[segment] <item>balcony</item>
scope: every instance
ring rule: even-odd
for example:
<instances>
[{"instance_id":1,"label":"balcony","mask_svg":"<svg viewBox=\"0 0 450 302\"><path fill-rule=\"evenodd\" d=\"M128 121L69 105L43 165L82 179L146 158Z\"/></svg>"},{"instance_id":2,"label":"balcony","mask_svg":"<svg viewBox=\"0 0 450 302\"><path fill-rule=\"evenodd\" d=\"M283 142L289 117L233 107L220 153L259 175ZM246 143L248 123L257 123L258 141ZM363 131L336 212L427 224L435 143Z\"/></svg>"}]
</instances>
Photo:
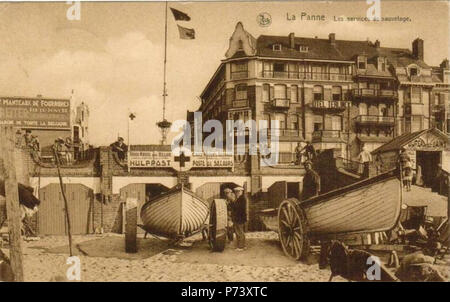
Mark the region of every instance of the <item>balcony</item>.
<instances>
[{"instance_id":1,"label":"balcony","mask_svg":"<svg viewBox=\"0 0 450 302\"><path fill-rule=\"evenodd\" d=\"M311 103L311 108L316 109L327 109L344 110L352 105L351 104L349 101L332 101L316 100Z\"/></svg>"},{"instance_id":2,"label":"balcony","mask_svg":"<svg viewBox=\"0 0 450 302\"><path fill-rule=\"evenodd\" d=\"M301 135L302 130L300 129L287 129L283 128L283 129L276 128L272 128L272 130L278 130L279 136L281 138L287 139L302 138L302 133ZM271 129L268 129L267 131L269 138L271 135Z\"/></svg>"},{"instance_id":3,"label":"balcony","mask_svg":"<svg viewBox=\"0 0 450 302\"><path fill-rule=\"evenodd\" d=\"M397 91L393 90L381 89L359 88L361 89L353 89L353 96L358 97L372 97L391 98L397 98L398 96Z\"/></svg>"},{"instance_id":4,"label":"balcony","mask_svg":"<svg viewBox=\"0 0 450 302\"><path fill-rule=\"evenodd\" d=\"M290 101L289 99L279 98L275 98L271 100L271 104L273 107L280 108L289 108L290 106Z\"/></svg>"},{"instance_id":5,"label":"balcony","mask_svg":"<svg viewBox=\"0 0 450 302\"><path fill-rule=\"evenodd\" d=\"M233 101L232 107L235 108L244 108L249 107L249 100L247 99L243 99L241 100L237 100Z\"/></svg>"},{"instance_id":6,"label":"balcony","mask_svg":"<svg viewBox=\"0 0 450 302\"><path fill-rule=\"evenodd\" d=\"M377 125L390 126L394 126L395 122L395 118L391 116L386 116L366 115L360 115L356 117L356 123L362 125Z\"/></svg>"},{"instance_id":7,"label":"balcony","mask_svg":"<svg viewBox=\"0 0 450 302\"><path fill-rule=\"evenodd\" d=\"M248 71L235 71L231 72L231 79L235 80L248 78Z\"/></svg>"},{"instance_id":8,"label":"balcony","mask_svg":"<svg viewBox=\"0 0 450 302\"><path fill-rule=\"evenodd\" d=\"M313 142L332 141L340 141L341 139L341 130L317 130L319 131L314 131L312 134L312 140Z\"/></svg>"},{"instance_id":9,"label":"balcony","mask_svg":"<svg viewBox=\"0 0 450 302\"><path fill-rule=\"evenodd\" d=\"M309 72L307 73L303 72L289 71L277 71L265 70L260 74L264 78L278 78L287 79L285 78L294 79L309 80L344 81L352 81L352 75L344 74L320 73L313 73Z\"/></svg>"}]
</instances>

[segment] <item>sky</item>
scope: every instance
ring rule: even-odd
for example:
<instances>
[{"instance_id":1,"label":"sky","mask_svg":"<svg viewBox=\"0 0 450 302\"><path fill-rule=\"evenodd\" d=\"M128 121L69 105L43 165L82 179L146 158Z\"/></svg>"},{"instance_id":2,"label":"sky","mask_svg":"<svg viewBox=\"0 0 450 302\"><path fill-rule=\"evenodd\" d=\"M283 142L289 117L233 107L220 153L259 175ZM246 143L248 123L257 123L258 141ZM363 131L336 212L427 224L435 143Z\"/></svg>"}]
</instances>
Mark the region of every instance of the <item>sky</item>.
<instances>
[{"instance_id":1,"label":"sky","mask_svg":"<svg viewBox=\"0 0 450 302\"><path fill-rule=\"evenodd\" d=\"M135 144L153 144L159 142L160 137L156 124L162 116L163 57L164 53L164 2L81 2L81 20L67 20L66 13L70 6L64 2L54 3L0 3L0 96L35 96L39 94L45 97L70 98L72 89L74 104L83 101L89 105L90 111L89 129L90 143L94 145L105 145L115 140L118 134L127 139L128 112L134 112L137 118L130 123L130 143ZM168 18L167 87L168 92L166 117L170 120L185 119L187 110L196 110L199 106L199 96L224 57L231 36L237 22L241 21L246 29L255 37L262 35L287 35L292 31L297 36L327 38L330 32L335 32L336 39L351 40L380 40L381 46L411 48L412 41L419 36L425 41L425 61L430 65L438 65L444 58L449 57L449 5L447 1L393 1L381 0L381 16L393 16L410 17L411 22L333 22L334 16L365 16L369 5L365 1L234 2L173 2L168 5L186 13L192 18L189 22L175 21L169 11ZM178 35L177 24L196 30L196 40L181 40ZM298 17L302 11L312 15L324 14L327 21L300 21ZM270 13L272 20L271 26L261 27L257 22L257 15L263 12ZM289 21L286 17L287 13L297 15L297 20Z\"/></svg>"}]
</instances>

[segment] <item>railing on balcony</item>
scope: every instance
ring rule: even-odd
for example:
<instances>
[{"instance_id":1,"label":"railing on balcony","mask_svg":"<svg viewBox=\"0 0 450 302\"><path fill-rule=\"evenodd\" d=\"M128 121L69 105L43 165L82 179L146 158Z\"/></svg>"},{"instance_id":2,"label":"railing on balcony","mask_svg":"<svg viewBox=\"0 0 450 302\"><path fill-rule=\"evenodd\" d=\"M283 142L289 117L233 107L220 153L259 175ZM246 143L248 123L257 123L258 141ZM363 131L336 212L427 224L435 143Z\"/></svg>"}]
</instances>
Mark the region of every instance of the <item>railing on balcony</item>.
<instances>
[{"instance_id":1,"label":"railing on balcony","mask_svg":"<svg viewBox=\"0 0 450 302\"><path fill-rule=\"evenodd\" d=\"M279 71L263 70L261 76L264 78L281 78L304 79L320 80L343 81L352 81L352 75L346 74L321 73L302 72L290 71Z\"/></svg>"},{"instance_id":2,"label":"railing on balcony","mask_svg":"<svg viewBox=\"0 0 450 302\"><path fill-rule=\"evenodd\" d=\"M296 161L296 157L295 153L291 152L278 152L279 156L278 163L281 164L290 164L295 162Z\"/></svg>"},{"instance_id":3,"label":"railing on balcony","mask_svg":"<svg viewBox=\"0 0 450 302\"><path fill-rule=\"evenodd\" d=\"M345 109L351 105L352 104L348 101L333 101L315 100L317 101L313 101L311 105L312 108L323 109Z\"/></svg>"},{"instance_id":4,"label":"railing on balcony","mask_svg":"<svg viewBox=\"0 0 450 302\"><path fill-rule=\"evenodd\" d=\"M386 116L368 115L360 115L356 117L356 122L362 124L375 124L394 125L395 121L395 118L391 116Z\"/></svg>"},{"instance_id":5,"label":"railing on balcony","mask_svg":"<svg viewBox=\"0 0 450 302\"><path fill-rule=\"evenodd\" d=\"M248 78L248 71L235 71L231 72L231 79L241 79Z\"/></svg>"},{"instance_id":6,"label":"railing on balcony","mask_svg":"<svg viewBox=\"0 0 450 302\"><path fill-rule=\"evenodd\" d=\"M393 90L380 89L362 88L358 89L353 89L353 95L356 96L375 97L385 97L392 98L397 97L397 91Z\"/></svg>"},{"instance_id":7,"label":"railing on balcony","mask_svg":"<svg viewBox=\"0 0 450 302\"><path fill-rule=\"evenodd\" d=\"M249 107L249 100L245 99L241 99L243 100L237 100L233 101L233 108L238 108Z\"/></svg>"},{"instance_id":8,"label":"railing on balcony","mask_svg":"<svg viewBox=\"0 0 450 302\"><path fill-rule=\"evenodd\" d=\"M271 100L271 103L273 107L284 108L289 108L290 104L290 100L289 99L279 98L275 98Z\"/></svg>"},{"instance_id":9,"label":"railing on balcony","mask_svg":"<svg viewBox=\"0 0 450 302\"><path fill-rule=\"evenodd\" d=\"M344 158L340 157L338 157L337 160L340 160L344 169L355 174L361 174L362 170L362 163Z\"/></svg>"},{"instance_id":10,"label":"railing on balcony","mask_svg":"<svg viewBox=\"0 0 450 302\"><path fill-rule=\"evenodd\" d=\"M315 140L320 140L324 138L340 138L341 136L341 130L317 130L312 133L312 138Z\"/></svg>"},{"instance_id":11,"label":"railing on balcony","mask_svg":"<svg viewBox=\"0 0 450 302\"><path fill-rule=\"evenodd\" d=\"M290 137L294 138L295 137L299 137L300 135L301 130L299 129L288 129L282 128L284 129L278 128L272 128L272 130L278 130L279 136L282 137ZM271 129L268 129L267 131L269 138L271 134Z\"/></svg>"}]
</instances>

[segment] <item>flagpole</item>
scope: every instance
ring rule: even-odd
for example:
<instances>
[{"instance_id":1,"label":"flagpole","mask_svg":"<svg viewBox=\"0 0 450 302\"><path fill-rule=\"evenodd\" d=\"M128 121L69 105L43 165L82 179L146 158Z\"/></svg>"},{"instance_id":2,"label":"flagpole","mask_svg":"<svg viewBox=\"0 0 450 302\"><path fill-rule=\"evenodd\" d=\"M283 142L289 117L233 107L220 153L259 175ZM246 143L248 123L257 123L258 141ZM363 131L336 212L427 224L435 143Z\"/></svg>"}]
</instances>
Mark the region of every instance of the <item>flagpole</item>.
<instances>
[{"instance_id":1,"label":"flagpole","mask_svg":"<svg viewBox=\"0 0 450 302\"><path fill-rule=\"evenodd\" d=\"M168 7L168 3L166 0L165 5L165 37L164 56L164 74L163 93L163 121L165 120L166 94L167 96L166 89L166 72L167 52L167 45L168 21L167 15Z\"/></svg>"}]
</instances>

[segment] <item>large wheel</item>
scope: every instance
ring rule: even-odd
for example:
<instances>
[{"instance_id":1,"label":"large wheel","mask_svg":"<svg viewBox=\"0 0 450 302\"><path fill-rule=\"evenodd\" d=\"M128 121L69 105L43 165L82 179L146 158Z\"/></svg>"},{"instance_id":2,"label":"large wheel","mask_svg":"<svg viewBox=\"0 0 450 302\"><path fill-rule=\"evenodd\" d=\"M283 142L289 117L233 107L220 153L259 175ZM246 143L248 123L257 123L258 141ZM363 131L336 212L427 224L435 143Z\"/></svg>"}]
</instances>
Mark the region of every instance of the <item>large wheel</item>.
<instances>
[{"instance_id":1,"label":"large wheel","mask_svg":"<svg viewBox=\"0 0 450 302\"><path fill-rule=\"evenodd\" d=\"M225 247L227 235L227 224L228 220L227 213L227 205L225 200L221 199L215 199L212 203L210 207L209 219L208 240L211 250L217 252L222 252Z\"/></svg>"},{"instance_id":2,"label":"large wheel","mask_svg":"<svg viewBox=\"0 0 450 302\"><path fill-rule=\"evenodd\" d=\"M278 213L279 235L280 240L284 253L289 257L293 259L298 260L306 258L309 253L310 243L307 234L307 224L306 217L303 210L298 205L299 201L295 198L291 198L283 201L280 205Z\"/></svg>"}]
</instances>

